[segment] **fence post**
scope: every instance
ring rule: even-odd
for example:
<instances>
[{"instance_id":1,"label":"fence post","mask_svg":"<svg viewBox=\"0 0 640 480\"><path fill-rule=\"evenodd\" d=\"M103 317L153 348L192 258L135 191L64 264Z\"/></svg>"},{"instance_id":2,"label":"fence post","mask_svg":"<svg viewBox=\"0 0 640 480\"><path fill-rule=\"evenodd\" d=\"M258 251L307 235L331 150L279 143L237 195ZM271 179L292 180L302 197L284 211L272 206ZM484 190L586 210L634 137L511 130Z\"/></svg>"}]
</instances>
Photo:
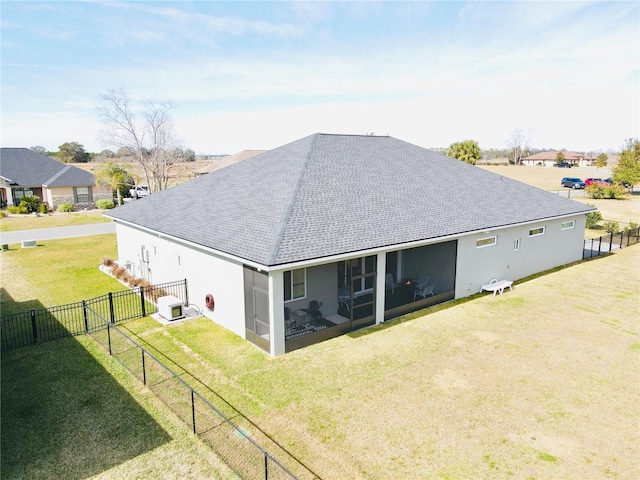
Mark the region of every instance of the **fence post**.
<instances>
[{"instance_id":1,"label":"fence post","mask_svg":"<svg viewBox=\"0 0 640 480\"><path fill-rule=\"evenodd\" d=\"M624 235L624 231L623 231L621 232L620 233L620 243L619 248L622 249L623 247L623 243Z\"/></svg>"},{"instance_id":2,"label":"fence post","mask_svg":"<svg viewBox=\"0 0 640 480\"><path fill-rule=\"evenodd\" d=\"M614 235L613 232L610 233L609 246L609 254L612 250L613 238Z\"/></svg>"},{"instance_id":3,"label":"fence post","mask_svg":"<svg viewBox=\"0 0 640 480\"><path fill-rule=\"evenodd\" d=\"M140 286L141 307L141 317L146 317L146 309L144 291L144 286Z\"/></svg>"},{"instance_id":4,"label":"fence post","mask_svg":"<svg viewBox=\"0 0 640 480\"><path fill-rule=\"evenodd\" d=\"M31 321L32 325L33 337L33 343L36 343L37 339L37 330L36 319L35 310L31 308L30 313Z\"/></svg>"},{"instance_id":5,"label":"fence post","mask_svg":"<svg viewBox=\"0 0 640 480\"><path fill-rule=\"evenodd\" d=\"M194 394L194 390L192 389L191 389L191 393L192 413L192 417L193 433L196 434L195 412Z\"/></svg>"},{"instance_id":6,"label":"fence post","mask_svg":"<svg viewBox=\"0 0 640 480\"><path fill-rule=\"evenodd\" d=\"M112 292L109 292L108 295L109 302L110 318L111 323L115 323L115 318L113 301L113 297Z\"/></svg>"},{"instance_id":7,"label":"fence post","mask_svg":"<svg viewBox=\"0 0 640 480\"><path fill-rule=\"evenodd\" d=\"M189 305L188 291L187 284L187 280L185 277L184 281L184 285L185 305Z\"/></svg>"},{"instance_id":8,"label":"fence post","mask_svg":"<svg viewBox=\"0 0 640 480\"><path fill-rule=\"evenodd\" d=\"M268 480L268 457L267 452L264 452L264 460L265 476L265 480Z\"/></svg>"},{"instance_id":9,"label":"fence post","mask_svg":"<svg viewBox=\"0 0 640 480\"><path fill-rule=\"evenodd\" d=\"M82 301L83 317L85 328L85 332L88 333L89 331L88 321L87 310L86 301L84 300Z\"/></svg>"},{"instance_id":10,"label":"fence post","mask_svg":"<svg viewBox=\"0 0 640 480\"><path fill-rule=\"evenodd\" d=\"M598 255L596 256L600 256L601 252L601 248L602 238L604 237L600 236L599 239Z\"/></svg>"}]
</instances>

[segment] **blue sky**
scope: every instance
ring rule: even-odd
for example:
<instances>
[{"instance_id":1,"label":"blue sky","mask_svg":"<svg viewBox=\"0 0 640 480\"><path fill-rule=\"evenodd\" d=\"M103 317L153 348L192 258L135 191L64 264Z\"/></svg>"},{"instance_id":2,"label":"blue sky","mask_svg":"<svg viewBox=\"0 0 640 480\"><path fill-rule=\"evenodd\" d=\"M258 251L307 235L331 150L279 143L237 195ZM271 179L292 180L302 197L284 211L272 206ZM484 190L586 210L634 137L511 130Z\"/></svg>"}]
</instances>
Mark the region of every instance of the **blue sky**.
<instances>
[{"instance_id":1,"label":"blue sky","mask_svg":"<svg viewBox=\"0 0 640 480\"><path fill-rule=\"evenodd\" d=\"M244 149L270 149L313 133L386 134L428 148L472 138L483 148L504 148L514 128L530 133L532 147L587 151L619 149L626 138L640 136L640 2L451 2L447 1L333 2L217 2L213 1L169 2L15 2L1 1L1 105L2 147L42 146L55 151L63 142L78 141L90 152L112 147L100 141L101 122L96 109L104 92L123 87L133 99L172 100L176 130L185 147L200 153L235 153Z\"/></svg>"}]
</instances>

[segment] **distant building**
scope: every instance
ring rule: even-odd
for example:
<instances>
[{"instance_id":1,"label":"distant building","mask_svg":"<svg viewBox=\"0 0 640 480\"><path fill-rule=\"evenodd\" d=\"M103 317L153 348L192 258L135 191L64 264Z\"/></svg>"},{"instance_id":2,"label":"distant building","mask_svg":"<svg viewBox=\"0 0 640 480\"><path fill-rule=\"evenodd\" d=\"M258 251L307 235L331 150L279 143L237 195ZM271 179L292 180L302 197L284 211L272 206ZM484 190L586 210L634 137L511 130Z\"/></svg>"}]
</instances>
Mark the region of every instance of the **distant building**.
<instances>
[{"instance_id":1,"label":"distant building","mask_svg":"<svg viewBox=\"0 0 640 480\"><path fill-rule=\"evenodd\" d=\"M542 152L523 158L521 163L524 165L541 166L554 166L557 161L557 156L560 151L545 151L547 152ZM596 158L586 154L569 151L561 151L564 156L564 161L568 162L575 166L591 166L596 160Z\"/></svg>"},{"instance_id":2,"label":"distant building","mask_svg":"<svg viewBox=\"0 0 640 480\"><path fill-rule=\"evenodd\" d=\"M55 209L60 203L70 203L78 207L85 207L94 208L96 200L105 198L112 199L113 195L109 187L96 188L94 174L64 163L26 148L0 148L0 205L5 206L19 205L22 197L27 196L36 196L51 209Z\"/></svg>"}]
</instances>

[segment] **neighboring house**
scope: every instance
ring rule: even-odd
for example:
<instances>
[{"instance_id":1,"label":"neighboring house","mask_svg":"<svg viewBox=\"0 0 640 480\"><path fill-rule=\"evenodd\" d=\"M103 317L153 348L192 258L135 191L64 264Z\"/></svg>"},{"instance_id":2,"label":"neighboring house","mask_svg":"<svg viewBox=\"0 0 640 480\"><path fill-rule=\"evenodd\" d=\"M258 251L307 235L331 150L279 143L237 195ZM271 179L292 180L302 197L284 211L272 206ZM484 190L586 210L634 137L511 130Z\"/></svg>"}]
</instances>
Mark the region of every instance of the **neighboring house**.
<instances>
[{"instance_id":1,"label":"neighboring house","mask_svg":"<svg viewBox=\"0 0 640 480\"><path fill-rule=\"evenodd\" d=\"M119 261L134 274L156 283L187 278L190 301L202 308L206 316L272 354L277 355L434 304L478 293L492 278L514 280L581 259L586 215L592 208L388 136L363 136L314 134L141 200L104 213L116 221Z\"/></svg>"},{"instance_id":2,"label":"neighboring house","mask_svg":"<svg viewBox=\"0 0 640 480\"><path fill-rule=\"evenodd\" d=\"M233 155L227 155L223 157L212 160L205 166L193 172L196 177L207 174L230 165L234 164L252 157L259 154L266 152L266 150L244 150Z\"/></svg>"},{"instance_id":3,"label":"neighboring house","mask_svg":"<svg viewBox=\"0 0 640 480\"><path fill-rule=\"evenodd\" d=\"M553 166L556 164L559 151L548 151L546 152L542 152L523 158L521 163L524 165L537 166L537 165L544 166ZM564 161L568 162L575 166L591 166L596 160L596 158L586 154L569 151L562 151L564 157Z\"/></svg>"},{"instance_id":4,"label":"neighboring house","mask_svg":"<svg viewBox=\"0 0 640 480\"><path fill-rule=\"evenodd\" d=\"M61 203L67 202L79 207L94 207L96 199L105 198L111 199L113 195L109 188L101 188L96 191L94 175L79 168L64 163L26 148L0 148L0 189L3 206L19 205L22 197L27 196L37 196L53 210Z\"/></svg>"}]
</instances>

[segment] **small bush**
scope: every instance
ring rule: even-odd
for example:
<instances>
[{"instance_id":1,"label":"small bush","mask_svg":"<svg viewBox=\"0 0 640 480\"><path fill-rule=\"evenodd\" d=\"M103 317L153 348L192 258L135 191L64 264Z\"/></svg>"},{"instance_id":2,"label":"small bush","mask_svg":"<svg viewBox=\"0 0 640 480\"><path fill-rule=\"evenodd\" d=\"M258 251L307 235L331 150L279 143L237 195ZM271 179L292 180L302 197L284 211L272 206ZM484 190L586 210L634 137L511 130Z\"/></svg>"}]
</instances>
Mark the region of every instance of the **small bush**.
<instances>
[{"instance_id":1,"label":"small bush","mask_svg":"<svg viewBox=\"0 0 640 480\"><path fill-rule=\"evenodd\" d=\"M590 229L596 227L603 218L601 212L597 210L596 211L588 213L586 217L586 227ZM595 206L591 204L590 204L586 204L593 207Z\"/></svg>"},{"instance_id":2,"label":"small bush","mask_svg":"<svg viewBox=\"0 0 640 480\"><path fill-rule=\"evenodd\" d=\"M101 199L96 201L96 207L99 209L103 210L112 209L115 207L115 203L110 199Z\"/></svg>"},{"instance_id":3,"label":"small bush","mask_svg":"<svg viewBox=\"0 0 640 480\"><path fill-rule=\"evenodd\" d=\"M49 211L49 205L46 203L42 203L39 205L38 212L42 214L47 214Z\"/></svg>"},{"instance_id":4,"label":"small bush","mask_svg":"<svg viewBox=\"0 0 640 480\"><path fill-rule=\"evenodd\" d=\"M606 221L603 226L606 232L612 234L618 233L620 231L620 227L618 222L614 221Z\"/></svg>"},{"instance_id":5,"label":"small bush","mask_svg":"<svg viewBox=\"0 0 640 480\"><path fill-rule=\"evenodd\" d=\"M10 214L16 214L20 213L20 207L18 206L12 205L14 206L8 206L7 208L7 212Z\"/></svg>"},{"instance_id":6,"label":"small bush","mask_svg":"<svg viewBox=\"0 0 640 480\"><path fill-rule=\"evenodd\" d=\"M102 260L102 264L107 267L111 267L114 263L115 262L111 259L105 256Z\"/></svg>"},{"instance_id":7,"label":"small bush","mask_svg":"<svg viewBox=\"0 0 640 480\"><path fill-rule=\"evenodd\" d=\"M3 218L7 217L7 212L3 211L0 211L0 218Z\"/></svg>"},{"instance_id":8,"label":"small bush","mask_svg":"<svg viewBox=\"0 0 640 480\"><path fill-rule=\"evenodd\" d=\"M625 197L627 193L623 185L617 184L593 183L586 187L585 191L587 196L594 199L616 199Z\"/></svg>"},{"instance_id":9,"label":"small bush","mask_svg":"<svg viewBox=\"0 0 640 480\"><path fill-rule=\"evenodd\" d=\"M41 202L40 198L36 196L25 196L21 198L19 208L23 208L26 210L25 213L38 213Z\"/></svg>"},{"instance_id":10,"label":"small bush","mask_svg":"<svg viewBox=\"0 0 640 480\"><path fill-rule=\"evenodd\" d=\"M59 204L56 211L65 213L74 211L73 210L73 206L72 204L67 202L62 202L64 203Z\"/></svg>"}]
</instances>

